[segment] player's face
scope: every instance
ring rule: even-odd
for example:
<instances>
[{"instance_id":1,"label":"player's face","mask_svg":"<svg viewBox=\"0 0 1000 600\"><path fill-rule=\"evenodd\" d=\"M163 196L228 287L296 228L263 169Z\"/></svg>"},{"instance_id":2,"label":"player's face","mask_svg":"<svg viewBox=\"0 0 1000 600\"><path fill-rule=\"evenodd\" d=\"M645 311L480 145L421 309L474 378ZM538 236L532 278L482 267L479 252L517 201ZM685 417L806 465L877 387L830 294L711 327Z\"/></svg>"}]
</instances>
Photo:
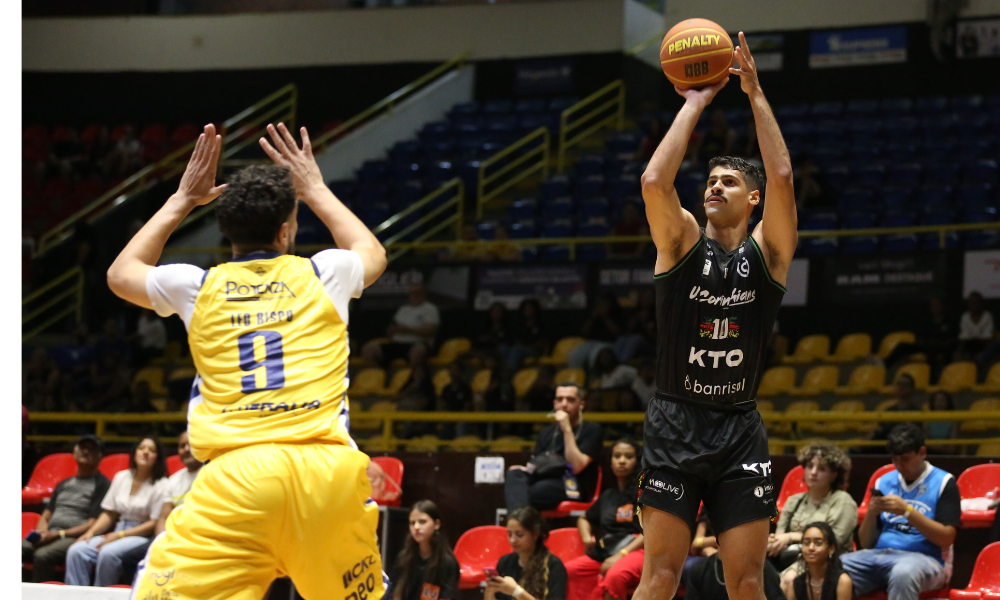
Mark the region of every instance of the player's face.
<instances>
[{"instance_id":1,"label":"player's face","mask_svg":"<svg viewBox=\"0 0 1000 600\"><path fill-rule=\"evenodd\" d=\"M834 549L830 547L823 533L819 528L811 527L806 530L802 536L802 552L804 561L811 566L825 566L830 557Z\"/></svg>"},{"instance_id":2,"label":"player's face","mask_svg":"<svg viewBox=\"0 0 1000 600\"><path fill-rule=\"evenodd\" d=\"M535 546L538 535L526 529L516 520L508 520L507 526L508 540L512 548L516 552L521 553L532 552L535 548Z\"/></svg>"},{"instance_id":3,"label":"player's face","mask_svg":"<svg viewBox=\"0 0 1000 600\"><path fill-rule=\"evenodd\" d=\"M611 462L614 474L617 478L622 478L627 477L634 472L637 460L636 451L632 445L624 443L619 443L614 446Z\"/></svg>"},{"instance_id":4,"label":"player's face","mask_svg":"<svg viewBox=\"0 0 1000 600\"><path fill-rule=\"evenodd\" d=\"M432 519L428 514L417 510L410 512L409 521L409 530L412 537L417 543L421 543L430 540L433 535L440 527L440 521Z\"/></svg>"},{"instance_id":5,"label":"player's face","mask_svg":"<svg viewBox=\"0 0 1000 600\"><path fill-rule=\"evenodd\" d=\"M825 462L821 461L819 457L813 457L804 468L804 479L808 488L812 490L816 487L822 490L828 490L836 474Z\"/></svg>"},{"instance_id":6,"label":"player's face","mask_svg":"<svg viewBox=\"0 0 1000 600\"><path fill-rule=\"evenodd\" d=\"M705 192L704 205L706 215L713 225L722 226L733 226L748 217L753 207L756 203L756 194L747 190L746 183L743 175L740 171L719 166L712 169L708 179Z\"/></svg>"}]
</instances>

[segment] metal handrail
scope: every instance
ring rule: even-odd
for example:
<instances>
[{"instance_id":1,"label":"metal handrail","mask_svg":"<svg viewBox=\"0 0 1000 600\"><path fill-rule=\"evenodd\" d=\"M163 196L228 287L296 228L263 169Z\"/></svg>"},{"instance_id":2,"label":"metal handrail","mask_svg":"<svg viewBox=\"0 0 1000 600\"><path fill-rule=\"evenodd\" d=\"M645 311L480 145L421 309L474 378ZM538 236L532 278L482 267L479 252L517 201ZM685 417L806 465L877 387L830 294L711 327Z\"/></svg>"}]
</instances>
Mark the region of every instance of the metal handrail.
<instances>
[{"instance_id":1,"label":"metal handrail","mask_svg":"<svg viewBox=\"0 0 1000 600\"><path fill-rule=\"evenodd\" d=\"M407 216L431 203L450 190L454 190L454 196L439 205L416 221L389 237L383 242L387 249L396 251L388 253L387 260L391 262L411 250L413 245L422 243L450 225L454 225L454 234L457 239L462 226L464 214L465 185L461 178L456 177L446 182L435 190L372 229L372 233L376 235L383 233ZM401 239L435 218L452 206L456 207L454 214L448 216L421 233L415 242L400 242Z\"/></svg>"},{"instance_id":2,"label":"metal handrail","mask_svg":"<svg viewBox=\"0 0 1000 600\"><path fill-rule=\"evenodd\" d=\"M561 113L560 120L559 150L558 157L558 172L563 173L566 167L566 152L568 148L576 144L602 128L614 123L617 130L622 128L624 120L625 98L625 88L622 80L616 80L578 102ZM582 131L577 131L600 114L616 106L616 111L606 117L597 121ZM593 102L615 91L615 97L592 109ZM591 108L589 112L570 123L568 119L587 108Z\"/></svg>"},{"instance_id":3,"label":"metal handrail","mask_svg":"<svg viewBox=\"0 0 1000 600\"><path fill-rule=\"evenodd\" d=\"M374 115L391 109L406 97L414 93L447 72L461 68L468 61L469 53L465 52L449 60L417 79L403 87L331 130L317 137L312 143L314 152L318 152L335 139L363 122L371 119Z\"/></svg>"},{"instance_id":4,"label":"metal handrail","mask_svg":"<svg viewBox=\"0 0 1000 600\"><path fill-rule=\"evenodd\" d=\"M74 225L83 220L92 220L102 213L127 201L128 197L147 185L161 178L168 178L182 171L197 140L193 140L168 154L158 161L141 169L42 235L39 241L38 256L43 254L69 236ZM256 141L256 135L244 137L256 126L262 124L265 117L260 117L232 132L233 127L256 114L280 97L288 96L287 100L265 113L268 117L282 114L282 119L294 126L297 102L297 87L293 84L289 84L270 94L222 123L220 132L223 136L223 152L219 160L225 167L225 159L233 156L248 145ZM280 112L287 108L287 113Z\"/></svg>"},{"instance_id":5,"label":"metal handrail","mask_svg":"<svg viewBox=\"0 0 1000 600\"><path fill-rule=\"evenodd\" d=\"M634 56L645 50L648 47L658 42L662 42L665 35L663 31L652 36L641 42L632 48L625 51L625 55L630 56Z\"/></svg>"},{"instance_id":6,"label":"metal handrail","mask_svg":"<svg viewBox=\"0 0 1000 600\"><path fill-rule=\"evenodd\" d=\"M82 315L82 306L85 280L82 268L78 266L70 269L51 281L26 296L22 301L22 344L68 316L75 313L76 321L80 322ZM73 298L69 304L50 314L42 323L24 331L34 319L45 314L52 308L68 298ZM30 304L44 298L45 302L40 306L35 307L25 314ZM65 287L54 294L49 294L57 286Z\"/></svg>"},{"instance_id":7,"label":"metal handrail","mask_svg":"<svg viewBox=\"0 0 1000 600\"><path fill-rule=\"evenodd\" d=\"M480 163L479 170L477 198L477 220L482 218L484 205L511 187L537 171L542 171L542 178L547 178L549 174L550 150L551 146L549 130L543 125ZM539 138L541 142L538 146L527 151L491 174L487 174L487 170L495 164ZM487 187L505 175L511 176L497 187L487 192ZM517 173L513 171L535 157L537 153L539 161L527 165Z\"/></svg>"}]
</instances>

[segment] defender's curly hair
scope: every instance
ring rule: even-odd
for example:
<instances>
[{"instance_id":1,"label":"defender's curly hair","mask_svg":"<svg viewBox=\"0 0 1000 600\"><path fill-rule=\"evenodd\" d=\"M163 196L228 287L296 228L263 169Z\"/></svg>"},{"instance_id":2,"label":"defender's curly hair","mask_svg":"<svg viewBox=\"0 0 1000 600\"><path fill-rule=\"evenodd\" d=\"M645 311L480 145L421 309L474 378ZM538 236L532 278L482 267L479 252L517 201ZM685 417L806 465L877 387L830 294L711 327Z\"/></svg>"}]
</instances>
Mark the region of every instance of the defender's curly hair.
<instances>
[{"instance_id":1,"label":"defender's curly hair","mask_svg":"<svg viewBox=\"0 0 1000 600\"><path fill-rule=\"evenodd\" d=\"M766 184L766 176L762 169L742 158L729 156L720 156L712 158L709 162L709 170L719 167L740 171L744 177L748 191L759 190L762 197L764 193Z\"/></svg>"},{"instance_id":2,"label":"defender's curly hair","mask_svg":"<svg viewBox=\"0 0 1000 600\"><path fill-rule=\"evenodd\" d=\"M288 220L295 207L296 197L289 169L278 165L254 165L239 171L233 175L217 202L216 213L220 230L234 244L271 244L277 236L282 224Z\"/></svg>"}]
</instances>

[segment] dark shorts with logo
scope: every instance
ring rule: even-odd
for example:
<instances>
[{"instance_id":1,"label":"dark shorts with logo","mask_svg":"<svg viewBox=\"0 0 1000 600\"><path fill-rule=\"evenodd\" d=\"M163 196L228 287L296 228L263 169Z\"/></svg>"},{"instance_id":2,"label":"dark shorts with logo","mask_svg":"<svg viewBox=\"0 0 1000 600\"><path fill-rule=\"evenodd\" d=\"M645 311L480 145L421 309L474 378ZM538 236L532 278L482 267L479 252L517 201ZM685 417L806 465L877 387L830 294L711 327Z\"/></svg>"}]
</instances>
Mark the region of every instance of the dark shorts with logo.
<instances>
[{"instance_id":1,"label":"dark shorts with logo","mask_svg":"<svg viewBox=\"0 0 1000 600\"><path fill-rule=\"evenodd\" d=\"M644 431L643 472L639 490L639 504L668 512L687 522L693 534L700 505L703 501L713 528L718 533L748 522L777 517L766 430L755 405L742 409L724 409L708 407L703 403L658 393L651 401L646 413Z\"/></svg>"}]
</instances>

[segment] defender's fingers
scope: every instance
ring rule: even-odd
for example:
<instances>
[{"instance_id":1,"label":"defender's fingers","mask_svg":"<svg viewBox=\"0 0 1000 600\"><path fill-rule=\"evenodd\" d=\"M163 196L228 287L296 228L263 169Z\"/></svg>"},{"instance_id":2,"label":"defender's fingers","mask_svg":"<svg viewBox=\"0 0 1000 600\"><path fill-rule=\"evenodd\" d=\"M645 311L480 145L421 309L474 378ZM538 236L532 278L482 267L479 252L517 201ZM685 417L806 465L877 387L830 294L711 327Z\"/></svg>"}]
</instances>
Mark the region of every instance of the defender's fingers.
<instances>
[{"instance_id":1,"label":"defender's fingers","mask_svg":"<svg viewBox=\"0 0 1000 600\"><path fill-rule=\"evenodd\" d=\"M300 127L300 134L302 141L302 149L308 156L312 157L312 152L311 141L305 126Z\"/></svg>"},{"instance_id":2,"label":"defender's fingers","mask_svg":"<svg viewBox=\"0 0 1000 600\"><path fill-rule=\"evenodd\" d=\"M279 123L278 128L284 140L289 148L293 150L299 150L298 144L295 142L294 138L288 130L284 123Z\"/></svg>"},{"instance_id":3,"label":"defender's fingers","mask_svg":"<svg viewBox=\"0 0 1000 600\"><path fill-rule=\"evenodd\" d=\"M282 155L287 154L289 151L277 130L272 124L268 124L267 130L274 144L275 149Z\"/></svg>"}]
</instances>

